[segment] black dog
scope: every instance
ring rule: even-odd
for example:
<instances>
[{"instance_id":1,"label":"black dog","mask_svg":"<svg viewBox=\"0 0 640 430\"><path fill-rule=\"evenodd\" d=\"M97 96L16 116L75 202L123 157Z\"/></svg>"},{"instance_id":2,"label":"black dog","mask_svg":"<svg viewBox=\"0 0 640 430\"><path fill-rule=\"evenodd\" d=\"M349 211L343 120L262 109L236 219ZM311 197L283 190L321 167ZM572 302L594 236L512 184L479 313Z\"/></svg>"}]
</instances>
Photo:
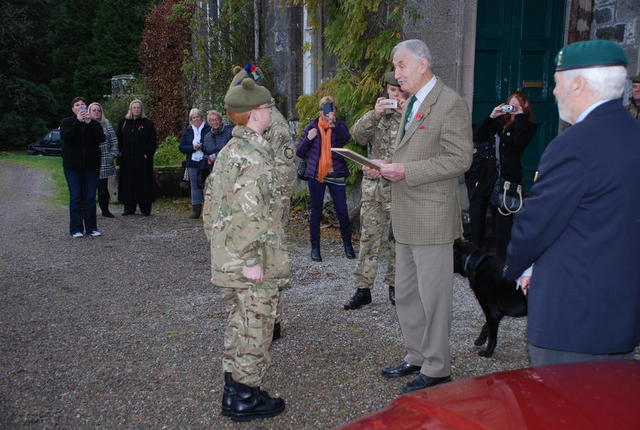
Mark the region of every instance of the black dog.
<instances>
[{"instance_id":1,"label":"black dog","mask_svg":"<svg viewBox=\"0 0 640 430\"><path fill-rule=\"evenodd\" d=\"M486 317L486 322L483 326L480 335L475 341L475 346L481 346L488 340L487 349L479 351L478 355L485 357L491 357L496 347L498 327L501 320L504 316L519 317L527 315L527 300L521 289L516 289L516 282L504 279L502 274L504 264L501 259L494 255L488 254L481 250L471 242L457 241L454 245L454 271L469 279L469 283Z\"/></svg>"}]
</instances>

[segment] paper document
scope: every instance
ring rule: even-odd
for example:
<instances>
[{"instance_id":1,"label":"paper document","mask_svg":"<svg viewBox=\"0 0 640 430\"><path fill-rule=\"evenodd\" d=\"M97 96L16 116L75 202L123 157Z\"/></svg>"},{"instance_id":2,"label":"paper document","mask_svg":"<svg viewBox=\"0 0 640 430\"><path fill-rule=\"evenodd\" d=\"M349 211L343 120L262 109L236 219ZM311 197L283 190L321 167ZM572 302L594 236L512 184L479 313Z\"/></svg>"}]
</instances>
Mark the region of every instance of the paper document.
<instances>
[{"instance_id":1,"label":"paper document","mask_svg":"<svg viewBox=\"0 0 640 430\"><path fill-rule=\"evenodd\" d=\"M359 164L375 169L380 170L381 166L380 164L373 161L364 156L349 149L345 148L332 148L331 150L345 157L350 159Z\"/></svg>"}]
</instances>

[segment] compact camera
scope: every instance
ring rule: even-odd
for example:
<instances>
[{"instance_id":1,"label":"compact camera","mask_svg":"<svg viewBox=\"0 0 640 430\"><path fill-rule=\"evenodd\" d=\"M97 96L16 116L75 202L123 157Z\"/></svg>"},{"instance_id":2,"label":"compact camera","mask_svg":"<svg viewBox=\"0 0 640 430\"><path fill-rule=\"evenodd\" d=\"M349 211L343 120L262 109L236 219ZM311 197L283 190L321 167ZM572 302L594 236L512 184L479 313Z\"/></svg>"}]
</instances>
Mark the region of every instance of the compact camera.
<instances>
[{"instance_id":1,"label":"compact camera","mask_svg":"<svg viewBox=\"0 0 640 430\"><path fill-rule=\"evenodd\" d=\"M393 99L385 99L381 101L380 100L380 105L385 108L388 109L395 109L398 107L398 103L397 100Z\"/></svg>"},{"instance_id":2,"label":"compact camera","mask_svg":"<svg viewBox=\"0 0 640 430\"><path fill-rule=\"evenodd\" d=\"M504 105L503 107L502 105L501 111L504 113L509 113L513 111L514 110L514 106L512 105Z\"/></svg>"}]
</instances>

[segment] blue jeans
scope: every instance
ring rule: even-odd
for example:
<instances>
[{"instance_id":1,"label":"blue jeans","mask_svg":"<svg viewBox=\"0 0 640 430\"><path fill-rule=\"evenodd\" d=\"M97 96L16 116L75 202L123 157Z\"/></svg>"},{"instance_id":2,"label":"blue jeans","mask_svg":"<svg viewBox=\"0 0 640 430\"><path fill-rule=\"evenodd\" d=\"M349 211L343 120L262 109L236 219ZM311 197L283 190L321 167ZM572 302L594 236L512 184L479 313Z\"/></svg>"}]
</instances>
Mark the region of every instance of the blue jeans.
<instances>
[{"instance_id":1,"label":"blue jeans","mask_svg":"<svg viewBox=\"0 0 640 430\"><path fill-rule=\"evenodd\" d=\"M324 201L325 189L328 187L340 225L342 241L351 240L351 229L346 200L346 186L333 184L325 182L321 183L311 177L308 182L311 203L310 226L310 241L316 241L320 239L320 223Z\"/></svg>"},{"instance_id":2,"label":"blue jeans","mask_svg":"<svg viewBox=\"0 0 640 430\"><path fill-rule=\"evenodd\" d=\"M97 230L96 211L96 193L99 176L99 170L85 171L81 171L65 167L64 172L68 186L70 199L69 207L70 215L70 223L69 230L70 234L87 232L88 233Z\"/></svg>"},{"instance_id":3,"label":"blue jeans","mask_svg":"<svg viewBox=\"0 0 640 430\"><path fill-rule=\"evenodd\" d=\"M191 199L192 205L202 204L203 200L203 189L199 187L198 180L198 173L201 168L193 167L188 167L187 170L189 178L191 191Z\"/></svg>"}]
</instances>

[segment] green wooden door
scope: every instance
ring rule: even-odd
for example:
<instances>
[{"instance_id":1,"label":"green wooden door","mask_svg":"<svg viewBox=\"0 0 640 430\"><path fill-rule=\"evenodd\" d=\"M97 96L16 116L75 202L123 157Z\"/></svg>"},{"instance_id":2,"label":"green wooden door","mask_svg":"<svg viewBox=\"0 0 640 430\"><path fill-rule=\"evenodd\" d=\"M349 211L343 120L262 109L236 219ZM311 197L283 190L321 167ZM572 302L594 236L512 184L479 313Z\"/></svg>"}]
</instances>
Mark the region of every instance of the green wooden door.
<instances>
[{"instance_id":1,"label":"green wooden door","mask_svg":"<svg viewBox=\"0 0 640 430\"><path fill-rule=\"evenodd\" d=\"M535 123L539 124L537 133L527 148L522 158L525 187L530 188L540 157L546 146L556 135L558 130L558 114L553 92L554 59L562 44L565 2L554 0L478 0L474 80L473 123L480 124L496 105L504 101L512 91L520 90L526 93L532 103Z\"/></svg>"}]
</instances>

